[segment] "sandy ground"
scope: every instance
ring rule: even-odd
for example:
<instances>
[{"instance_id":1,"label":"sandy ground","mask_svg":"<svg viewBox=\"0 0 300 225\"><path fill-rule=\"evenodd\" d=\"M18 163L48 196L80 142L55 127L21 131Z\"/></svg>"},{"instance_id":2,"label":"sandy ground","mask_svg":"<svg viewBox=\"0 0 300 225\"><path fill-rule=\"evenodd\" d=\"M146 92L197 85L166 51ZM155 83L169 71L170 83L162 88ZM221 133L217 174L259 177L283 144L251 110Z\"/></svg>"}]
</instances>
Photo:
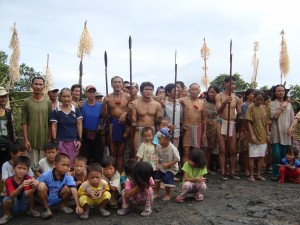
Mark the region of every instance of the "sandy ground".
<instances>
[{"instance_id":1,"label":"sandy ground","mask_svg":"<svg viewBox=\"0 0 300 225\"><path fill-rule=\"evenodd\" d=\"M146 218L139 216L143 208L139 207L132 208L132 210L128 215L122 216L117 215L116 210L111 210L112 216L105 218L100 216L95 209L91 210L89 220L85 221L80 220L75 214L67 215L54 210L54 216L47 220L36 219L23 215L14 218L7 224L30 225L41 224L45 225L64 224L92 224L123 225L127 224L136 225L142 224L161 225L165 225L212 224L233 224L283 225L287 224L294 225L300 224L300 185L289 183L282 185L270 180L270 176L266 176L269 180L262 182L263 181L250 182L244 177L239 181L231 180L220 182L218 175L208 175L208 188L204 195L205 199L201 202L197 202L191 197L186 199L185 203L176 203L174 200L181 190L178 182L177 187L172 190L172 199L168 202L164 202L160 199L154 201L152 215ZM161 196L162 198L165 190L161 190Z\"/></svg>"}]
</instances>

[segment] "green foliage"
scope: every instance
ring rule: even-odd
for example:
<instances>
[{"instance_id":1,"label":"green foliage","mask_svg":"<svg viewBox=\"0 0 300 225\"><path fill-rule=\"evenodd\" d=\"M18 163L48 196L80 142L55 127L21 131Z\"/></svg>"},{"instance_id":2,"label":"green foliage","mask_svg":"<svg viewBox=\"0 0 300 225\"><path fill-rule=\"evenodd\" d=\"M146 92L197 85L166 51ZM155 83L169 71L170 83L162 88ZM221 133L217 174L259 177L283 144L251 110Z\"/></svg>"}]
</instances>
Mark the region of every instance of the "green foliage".
<instances>
[{"instance_id":1,"label":"green foliage","mask_svg":"<svg viewBox=\"0 0 300 225\"><path fill-rule=\"evenodd\" d=\"M269 89L268 85L265 85L261 87L260 90L269 90L270 88Z\"/></svg>"},{"instance_id":2,"label":"green foliage","mask_svg":"<svg viewBox=\"0 0 300 225\"><path fill-rule=\"evenodd\" d=\"M256 81L254 81L249 84L249 88L256 89L256 88L258 84Z\"/></svg>"},{"instance_id":3,"label":"green foliage","mask_svg":"<svg viewBox=\"0 0 300 225\"><path fill-rule=\"evenodd\" d=\"M6 87L6 86L8 79L7 79L8 77L9 67L7 63L8 55L4 54L6 53L2 51L0 51L0 86L5 87Z\"/></svg>"},{"instance_id":4,"label":"green foliage","mask_svg":"<svg viewBox=\"0 0 300 225\"><path fill-rule=\"evenodd\" d=\"M299 111L300 103L300 86L298 85L290 85L290 88L289 95L291 98L292 104L295 112L297 112L298 109Z\"/></svg>"},{"instance_id":5,"label":"green foliage","mask_svg":"<svg viewBox=\"0 0 300 225\"><path fill-rule=\"evenodd\" d=\"M236 80L236 91L243 91L247 89L248 88L250 88L250 84L246 82L242 79L240 74L236 73L232 75ZM230 76L227 74L221 74L215 78L210 84L216 86L222 91L224 90L224 81L227 76Z\"/></svg>"}]
</instances>

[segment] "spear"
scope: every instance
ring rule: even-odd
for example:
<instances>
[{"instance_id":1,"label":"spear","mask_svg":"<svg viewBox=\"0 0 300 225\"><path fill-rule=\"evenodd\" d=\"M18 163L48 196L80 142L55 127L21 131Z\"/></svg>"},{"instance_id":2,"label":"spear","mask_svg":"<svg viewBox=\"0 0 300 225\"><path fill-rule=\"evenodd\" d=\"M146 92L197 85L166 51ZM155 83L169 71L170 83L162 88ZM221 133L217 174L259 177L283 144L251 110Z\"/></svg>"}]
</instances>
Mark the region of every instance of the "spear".
<instances>
[{"instance_id":1,"label":"spear","mask_svg":"<svg viewBox=\"0 0 300 225\"><path fill-rule=\"evenodd\" d=\"M177 59L176 61L177 57L177 52L175 49L175 84L174 82L175 86L174 91L174 95L173 110L173 118L172 123L175 127L175 116L176 100L176 91L177 75Z\"/></svg>"},{"instance_id":2,"label":"spear","mask_svg":"<svg viewBox=\"0 0 300 225\"><path fill-rule=\"evenodd\" d=\"M132 49L131 51L132 47L132 43L131 34L129 37L129 60L130 66L129 64L130 68L130 98L131 102L133 101L132 88ZM134 132L132 124L132 120L131 122L130 128L131 132L130 130L130 135L131 149L132 147L131 152L131 157L134 158L134 136L133 132Z\"/></svg>"},{"instance_id":3,"label":"spear","mask_svg":"<svg viewBox=\"0 0 300 225\"><path fill-rule=\"evenodd\" d=\"M79 71L79 75L80 93L80 100L82 100L82 81L83 69L83 65L82 63L84 55L90 55L90 53L93 48L93 43L88 30L87 27L87 21L85 21L83 31L80 37L79 47L77 52L77 56L80 58Z\"/></svg>"},{"instance_id":4,"label":"spear","mask_svg":"<svg viewBox=\"0 0 300 225\"><path fill-rule=\"evenodd\" d=\"M281 34L282 37L281 44L280 58L279 60L281 75L281 85L282 83L282 79L286 77L289 71L289 58L287 49L287 45L284 37L285 33L283 29L280 34Z\"/></svg>"},{"instance_id":5,"label":"spear","mask_svg":"<svg viewBox=\"0 0 300 225\"><path fill-rule=\"evenodd\" d=\"M207 65L207 61L209 57L210 53L210 49L207 47L205 38L204 37L204 42L202 47L201 50L201 57L203 58L204 62L204 66L203 68L204 72L204 76L201 81L202 83L206 88L206 90L208 89L209 81L207 76L207 72L208 68Z\"/></svg>"},{"instance_id":6,"label":"spear","mask_svg":"<svg viewBox=\"0 0 300 225\"><path fill-rule=\"evenodd\" d=\"M230 124L231 126L230 119L230 101L228 104L228 112L227 129L227 138L226 149L227 151L225 152L229 152L229 140ZM230 72L229 77L230 75L229 86L229 96L231 96L231 92L232 78L232 39L230 42Z\"/></svg>"},{"instance_id":7,"label":"spear","mask_svg":"<svg viewBox=\"0 0 300 225\"><path fill-rule=\"evenodd\" d=\"M110 141L110 137L109 120L109 104L107 101L106 105L107 109L106 111L107 115L107 126L108 124L107 129L108 127L107 131L108 135L106 135L107 140L106 138L107 143L105 147L105 151L108 156L109 150ZM106 90L106 96L108 96L108 84L107 67L107 55L106 50L104 54L105 71Z\"/></svg>"}]
</instances>

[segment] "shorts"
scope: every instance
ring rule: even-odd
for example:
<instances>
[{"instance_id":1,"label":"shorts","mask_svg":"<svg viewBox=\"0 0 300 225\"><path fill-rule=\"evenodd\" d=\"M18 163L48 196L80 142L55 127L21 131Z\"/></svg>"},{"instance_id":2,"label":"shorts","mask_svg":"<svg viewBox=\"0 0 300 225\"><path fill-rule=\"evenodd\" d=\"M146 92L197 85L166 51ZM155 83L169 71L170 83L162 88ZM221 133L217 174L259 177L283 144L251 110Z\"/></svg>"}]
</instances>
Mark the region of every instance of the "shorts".
<instances>
[{"instance_id":1,"label":"shorts","mask_svg":"<svg viewBox=\"0 0 300 225\"><path fill-rule=\"evenodd\" d=\"M48 204L49 206L54 205L59 205L61 203L62 199L60 195L60 190L57 195L57 193L48 193Z\"/></svg>"},{"instance_id":2,"label":"shorts","mask_svg":"<svg viewBox=\"0 0 300 225\"><path fill-rule=\"evenodd\" d=\"M159 170L160 171L156 171L155 177L155 181L162 181L165 186L170 187L174 187L174 174L172 172L168 171L165 173Z\"/></svg>"},{"instance_id":3,"label":"shorts","mask_svg":"<svg viewBox=\"0 0 300 225\"><path fill-rule=\"evenodd\" d=\"M28 198L24 193L21 198L22 199L19 199L16 197L13 199L14 201L11 211L11 212L15 214L22 213L26 212L28 209ZM3 203L12 198L6 196L3 200Z\"/></svg>"},{"instance_id":4,"label":"shorts","mask_svg":"<svg viewBox=\"0 0 300 225\"><path fill-rule=\"evenodd\" d=\"M79 197L79 202L81 207L82 207L86 204L88 204L90 206L99 206L103 201L107 199L110 200L111 198L111 193L108 191L104 191L100 197L96 199L92 199L92 198L86 195L83 195Z\"/></svg>"},{"instance_id":5,"label":"shorts","mask_svg":"<svg viewBox=\"0 0 300 225\"><path fill-rule=\"evenodd\" d=\"M250 143L249 146L249 156L250 158L259 157L265 157L266 152L267 148L267 143L263 144L254 144Z\"/></svg>"}]
</instances>

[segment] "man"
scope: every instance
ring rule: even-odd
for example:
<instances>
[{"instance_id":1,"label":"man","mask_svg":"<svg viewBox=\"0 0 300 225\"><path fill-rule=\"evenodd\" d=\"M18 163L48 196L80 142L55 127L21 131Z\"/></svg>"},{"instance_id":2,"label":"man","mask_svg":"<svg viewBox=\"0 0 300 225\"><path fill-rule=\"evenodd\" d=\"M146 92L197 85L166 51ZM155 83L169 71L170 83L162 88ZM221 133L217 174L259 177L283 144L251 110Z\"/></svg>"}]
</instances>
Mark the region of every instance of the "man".
<instances>
[{"instance_id":1,"label":"man","mask_svg":"<svg viewBox=\"0 0 300 225\"><path fill-rule=\"evenodd\" d=\"M128 81L124 81L123 84L123 92L127 93L128 95L130 92L130 82Z\"/></svg>"},{"instance_id":2,"label":"man","mask_svg":"<svg viewBox=\"0 0 300 225\"><path fill-rule=\"evenodd\" d=\"M50 87L48 91L48 96L52 106L52 110L53 109L57 107L59 103L57 97L58 97L58 93L59 89L52 87Z\"/></svg>"},{"instance_id":3,"label":"man","mask_svg":"<svg viewBox=\"0 0 300 225\"><path fill-rule=\"evenodd\" d=\"M184 94L185 88L186 88L184 83L181 81L177 81L176 84L177 89L178 93L178 98L182 98L185 97L185 92Z\"/></svg>"},{"instance_id":4,"label":"man","mask_svg":"<svg viewBox=\"0 0 300 225\"><path fill-rule=\"evenodd\" d=\"M225 90L222 92L216 95L216 107L218 115L217 122L218 120L217 129L217 135L219 147L219 158L221 173L221 180L224 181L228 180L226 173L226 151L228 151L230 168L230 176L232 179L239 180L240 178L235 175L236 153L236 143L237 139L236 136L235 119L241 115L241 103L240 99L236 96L234 92L236 85L236 81L234 77L227 76L224 81ZM228 104L230 104L230 115L228 119ZM227 124L229 124L229 131L229 135L227 135ZM225 145L225 141L228 141L228 149L226 149ZM227 136L230 138L227 140ZM231 95L228 93L231 92Z\"/></svg>"},{"instance_id":5,"label":"man","mask_svg":"<svg viewBox=\"0 0 300 225\"><path fill-rule=\"evenodd\" d=\"M79 84L75 84L71 86L72 103L74 105L77 107L81 107L83 102L81 101L80 100L80 93L81 85Z\"/></svg>"},{"instance_id":6,"label":"man","mask_svg":"<svg viewBox=\"0 0 300 225\"><path fill-rule=\"evenodd\" d=\"M96 101L100 102L101 104L103 101L103 99L104 95L99 92L96 92Z\"/></svg>"},{"instance_id":7,"label":"man","mask_svg":"<svg viewBox=\"0 0 300 225\"><path fill-rule=\"evenodd\" d=\"M154 85L150 82L143 82L140 87L140 89L142 96L143 97L139 98L132 102L131 106L132 110L132 125L137 128L136 129L134 136L134 155L136 155L136 153L141 143L141 139L142 137L141 133L143 128L146 127L152 127L155 131L155 127L154 120L159 117L162 116L162 109L160 104L153 99L153 97Z\"/></svg>"},{"instance_id":8,"label":"man","mask_svg":"<svg viewBox=\"0 0 300 225\"><path fill-rule=\"evenodd\" d=\"M124 160L124 156L125 146L126 140L124 136L126 129L125 125L128 111L128 105L130 101L130 95L123 92L123 79L118 76L114 76L111 80L111 85L113 89L113 93L106 96L104 100L104 110L103 110L105 117L109 120L110 128L110 153L112 157L116 159L117 165L117 171L121 174L123 170ZM106 114L109 109L109 115Z\"/></svg>"},{"instance_id":9,"label":"man","mask_svg":"<svg viewBox=\"0 0 300 225\"><path fill-rule=\"evenodd\" d=\"M281 159L285 157L287 148L291 146L291 138L288 134L288 130L294 119L294 114L293 109L291 105L287 100L287 91L283 85L276 85L273 89L273 93L272 100L270 104L270 108L272 124L271 131L271 139L272 149L273 163L272 162L273 169L273 179L277 179L279 176L279 171L278 164L280 163Z\"/></svg>"},{"instance_id":10,"label":"man","mask_svg":"<svg viewBox=\"0 0 300 225\"><path fill-rule=\"evenodd\" d=\"M44 146L50 139L50 126L49 122L52 110L51 102L43 97L43 90L45 86L44 78L40 77L34 77L31 82L31 87L33 91L33 95L30 97L24 100L22 107L22 127L24 138L25 145L28 155L31 160L32 166L37 165L39 161L44 155L39 152L42 151Z\"/></svg>"},{"instance_id":11,"label":"man","mask_svg":"<svg viewBox=\"0 0 300 225\"><path fill-rule=\"evenodd\" d=\"M192 147L196 148L200 148L201 142L201 138L203 138L203 142L206 142L206 111L204 103L198 99L200 92L200 86L196 83L194 83L189 86L190 97L188 98L186 97L178 99L182 106L183 110L183 119L182 123L184 131L183 138L183 147L182 162L182 166L187 161ZM203 134L201 133L203 128Z\"/></svg>"}]
</instances>

